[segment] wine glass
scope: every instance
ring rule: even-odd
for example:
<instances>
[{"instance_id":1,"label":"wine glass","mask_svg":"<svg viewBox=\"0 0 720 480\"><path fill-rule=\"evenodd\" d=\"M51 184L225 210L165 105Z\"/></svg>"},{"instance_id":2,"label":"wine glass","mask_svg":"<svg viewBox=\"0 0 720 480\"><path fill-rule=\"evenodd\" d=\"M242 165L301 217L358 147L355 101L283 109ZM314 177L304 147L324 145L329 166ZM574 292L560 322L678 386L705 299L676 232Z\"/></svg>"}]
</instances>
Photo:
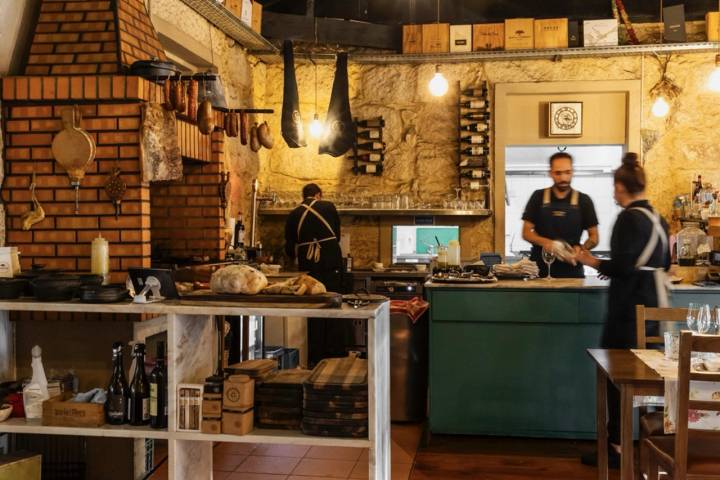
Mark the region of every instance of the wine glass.
<instances>
[{"instance_id":1,"label":"wine glass","mask_svg":"<svg viewBox=\"0 0 720 480\"><path fill-rule=\"evenodd\" d=\"M552 280L551 273L551 266L554 261L556 257L554 251L543 248L542 253L542 258L548 269L548 274L546 278L548 281Z\"/></svg>"},{"instance_id":2,"label":"wine glass","mask_svg":"<svg viewBox=\"0 0 720 480\"><path fill-rule=\"evenodd\" d=\"M701 304L697 303L689 303L686 317L686 321L688 328L692 331L697 331L698 315L700 311Z\"/></svg>"},{"instance_id":3,"label":"wine glass","mask_svg":"<svg viewBox=\"0 0 720 480\"><path fill-rule=\"evenodd\" d=\"M696 325L697 333L702 334L706 334L710 333L713 324L713 320L711 315L710 306L707 304L703 304L700 308L698 313Z\"/></svg>"}]
</instances>

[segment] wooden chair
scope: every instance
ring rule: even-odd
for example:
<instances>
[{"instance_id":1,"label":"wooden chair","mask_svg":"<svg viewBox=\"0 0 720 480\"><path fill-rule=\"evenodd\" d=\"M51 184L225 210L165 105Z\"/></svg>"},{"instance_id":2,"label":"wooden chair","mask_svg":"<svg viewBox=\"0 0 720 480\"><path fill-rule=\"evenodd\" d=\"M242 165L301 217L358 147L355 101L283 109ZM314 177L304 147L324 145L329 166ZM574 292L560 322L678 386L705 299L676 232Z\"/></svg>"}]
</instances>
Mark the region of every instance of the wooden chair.
<instances>
[{"instance_id":1,"label":"wooden chair","mask_svg":"<svg viewBox=\"0 0 720 480\"><path fill-rule=\"evenodd\" d=\"M647 336L647 321L653 321L664 323L686 322L687 308L666 308L646 307L643 305L636 305L636 324L637 348L642 349L646 349L650 346L664 345L664 338L659 336ZM639 441L640 447L639 458L639 462L641 473L647 473L649 467L647 450L644 446L644 439L651 437L664 435L663 415L662 411L648 413L644 407L641 407L640 414L640 430Z\"/></svg>"},{"instance_id":2,"label":"wooden chair","mask_svg":"<svg viewBox=\"0 0 720 480\"><path fill-rule=\"evenodd\" d=\"M676 432L674 436L655 437L644 440L649 454L649 465L648 480L658 480L660 466L673 480L720 480L720 431L688 429L688 409L720 412L720 401L708 401L690 400L690 381L711 382L720 382L720 373L712 373L691 371L691 352L705 352L720 353L720 336L693 335L690 331L682 331L680 339L680 350L678 374L678 410L676 424Z\"/></svg>"}]
</instances>

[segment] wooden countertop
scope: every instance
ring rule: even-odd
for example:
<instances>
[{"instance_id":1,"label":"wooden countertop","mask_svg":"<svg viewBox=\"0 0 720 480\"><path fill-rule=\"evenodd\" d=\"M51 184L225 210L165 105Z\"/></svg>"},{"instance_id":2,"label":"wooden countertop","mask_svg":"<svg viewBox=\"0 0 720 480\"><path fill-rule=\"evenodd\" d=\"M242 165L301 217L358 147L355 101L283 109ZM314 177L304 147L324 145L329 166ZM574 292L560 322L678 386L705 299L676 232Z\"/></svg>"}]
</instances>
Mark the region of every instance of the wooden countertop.
<instances>
[{"instance_id":1,"label":"wooden countertop","mask_svg":"<svg viewBox=\"0 0 720 480\"><path fill-rule=\"evenodd\" d=\"M523 280L501 280L495 283L477 284L453 284L426 282L425 288L436 289L503 289L520 290L524 289L531 290L606 290L609 286L609 281L601 280L596 277L588 277L584 279L567 279L569 278L547 280L545 279ZM685 292L710 293L720 293L720 286L702 287L691 284L679 284L671 286L670 291Z\"/></svg>"}]
</instances>

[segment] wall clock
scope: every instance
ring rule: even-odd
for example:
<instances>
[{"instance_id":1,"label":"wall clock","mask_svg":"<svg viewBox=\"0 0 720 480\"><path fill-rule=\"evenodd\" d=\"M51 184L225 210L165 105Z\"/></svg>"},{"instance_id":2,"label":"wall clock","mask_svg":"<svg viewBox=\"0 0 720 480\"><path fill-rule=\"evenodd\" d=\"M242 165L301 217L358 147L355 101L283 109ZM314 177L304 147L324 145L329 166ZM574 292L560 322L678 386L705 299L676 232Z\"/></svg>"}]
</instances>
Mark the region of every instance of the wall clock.
<instances>
[{"instance_id":1,"label":"wall clock","mask_svg":"<svg viewBox=\"0 0 720 480\"><path fill-rule=\"evenodd\" d=\"M548 136L553 137L578 137L582 136L582 126L583 102L550 102L549 107L549 116L548 123L549 127Z\"/></svg>"}]
</instances>

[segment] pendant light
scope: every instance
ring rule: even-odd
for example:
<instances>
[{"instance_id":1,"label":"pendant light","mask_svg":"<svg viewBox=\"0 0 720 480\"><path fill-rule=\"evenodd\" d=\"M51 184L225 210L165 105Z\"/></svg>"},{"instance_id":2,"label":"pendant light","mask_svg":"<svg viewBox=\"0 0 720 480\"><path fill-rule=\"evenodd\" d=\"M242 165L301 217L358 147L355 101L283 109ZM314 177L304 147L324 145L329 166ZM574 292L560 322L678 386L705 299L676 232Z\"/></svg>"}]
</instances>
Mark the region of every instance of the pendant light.
<instances>
[{"instance_id":1,"label":"pendant light","mask_svg":"<svg viewBox=\"0 0 720 480\"><path fill-rule=\"evenodd\" d=\"M435 73L433 77L430 81L428 87L431 94L436 97L442 97L447 93L448 89L448 81L440 71L439 67L440 66L436 65ZM440 0L437 0L437 23L440 24Z\"/></svg>"},{"instance_id":2,"label":"pendant light","mask_svg":"<svg viewBox=\"0 0 720 480\"><path fill-rule=\"evenodd\" d=\"M319 118L317 106L317 89L318 85L317 78L317 65L315 61L311 58L314 67L315 87L315 112L312 120L309 126L309 132L312 137L318 139L323 135L324 131L324 126Z\"/></svg>"},{"instance_id":3,"label":"pendant light","mask_svg":"<svg viewBox=\"0 0 720 480\"><path fill-rule=\"evenodd\" d=\"M715 92L720 93L720 43L719 45L719 52L715 58L715 67L709 77L707 86L709 90ZM720 0L718 3L718 11L720 11ZM720 22L718 25L719 34L720 32Z\"/></svg>"},{"instance_id":4,"label":"pendant light","mask_svg":"<svg viewBox=\"0 0 720 480\"><path fill-rule=\"evenodd\" d=\"M651 108L651 113L656 117L662 118L668 115L671 108L671 104L683 90L673 82L667 75L667 68L671 57L668 54L664 61L656 54L656 57L661 66L662 71L660 80L654 85L650 91L650 95L653 100L653 104Z\"/></svg>"}]
</instances>

